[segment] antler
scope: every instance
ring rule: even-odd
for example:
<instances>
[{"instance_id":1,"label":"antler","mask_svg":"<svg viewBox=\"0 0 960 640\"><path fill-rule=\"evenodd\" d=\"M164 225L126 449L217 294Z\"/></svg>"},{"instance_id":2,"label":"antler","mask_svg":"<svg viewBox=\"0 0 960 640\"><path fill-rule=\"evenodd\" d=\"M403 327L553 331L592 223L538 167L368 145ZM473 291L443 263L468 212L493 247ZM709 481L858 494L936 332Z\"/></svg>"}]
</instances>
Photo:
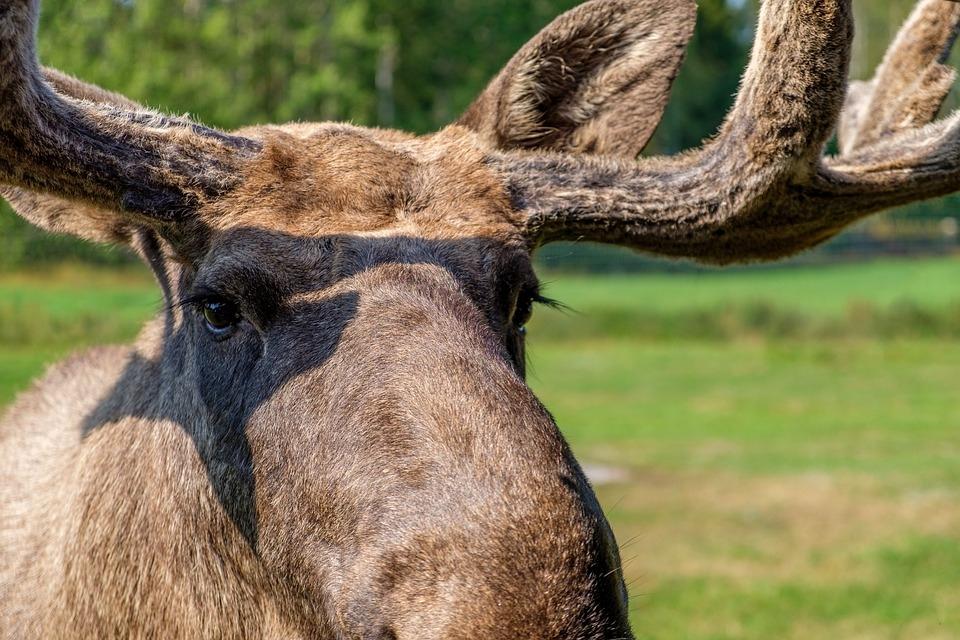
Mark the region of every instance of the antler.
<instances>
[{"instance_id":1,"label":"antler","mask_svg":"<svg viewBox=\"0 0 960 640\"><path fill-rule=\"evenodd\" d=\"M51 232L72 234L95 241L124 243L129 239L130 228L111 211L96 206L26 189L0 184L0 195L9 202L17 213L39 227ZM139 111L145 108L121 95L84 82L54 69L44 67L42 71L46 82L61 95L76 99Z\"/></svg>"},{"instance_id":2,"label":"antler","mask_svg":"<svg viewBox=\"0 0 960 640\"><path fill-rule=\"evenodd\" d=\"M903 26L871 81L855 81L851 83L838 132L840 149L843 154L849 154L898 132L927 124L938 114L956 78L956 71L945 64L960 27L960 5L928 0L919 5Z\"/></svg>"},{"instance_id":3,"label":"antler","mask_svg":"<svg viewBox=\"0 0 960 640\"><path fill-rule=\"evenodd\" d=\"M960 115L927 127L945 93L948 74L940 64L955 35L960 14L957 5L943 0L924 0L899 37L870 88L855 87L846 118L846 154L824 162L821 151L834 130L844 102L852 32L851 0L768 0L762 5L758 32L751 59L735 105L717 136L697 151L671 158L647 158L637 162L556 154L510 152L493 156L490 162L504 173L517 205L529 211L528 230L534 244L579 239L622 244L646 251L716 263L779 258L822 242L865 215L908 202L943 195L960 189ZM923 71L916 81L907 74Z\"/></svg>"},{"instance_id":4,"label":"antler","mask_svg":"<svg viewBox=\"0 0 960 640\"><path fill-rule=\"evenodd\" d=\"M165 117L116 99L113 105L85 100L90 96L67 97L53 90L44 80L36 60L34 39L38 0L8 0L0 5L0 92L0 182L81 201L104 209L121 210L160 220L171 220L191 213L204 203L237 187L244 164L259 152L259 142L215 131L183 119ZM56 76L66 86L71 78Z\"/></svg>"}]
</instances>

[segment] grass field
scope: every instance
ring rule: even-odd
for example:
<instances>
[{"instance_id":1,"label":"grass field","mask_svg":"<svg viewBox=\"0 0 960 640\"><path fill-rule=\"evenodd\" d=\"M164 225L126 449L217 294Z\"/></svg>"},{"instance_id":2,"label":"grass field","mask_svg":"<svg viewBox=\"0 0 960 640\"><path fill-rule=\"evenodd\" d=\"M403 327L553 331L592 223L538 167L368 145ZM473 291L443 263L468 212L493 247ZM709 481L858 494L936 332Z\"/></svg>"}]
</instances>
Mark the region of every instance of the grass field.
<instances>
[{"instance_id":1,"label":"grass field","mask_svg":"<svg viewBox=\"0 0 960 640\"><path fill-rule=\"evenodd\" d=\"M575 309L565 313L541 308L531 328L531 384L552 411L582 460L614 470L613 481L597 488L620 541L631 592L637 636L646 639L943 639L960 637L960 356L960 261L939 260L800 269L605 278L549 277L546 293ZM142 321L162 303L143 275L61 271L41 276L0 276L0 405L52 361L79 345L130 339Z\"/></svg>"}]
</instances>

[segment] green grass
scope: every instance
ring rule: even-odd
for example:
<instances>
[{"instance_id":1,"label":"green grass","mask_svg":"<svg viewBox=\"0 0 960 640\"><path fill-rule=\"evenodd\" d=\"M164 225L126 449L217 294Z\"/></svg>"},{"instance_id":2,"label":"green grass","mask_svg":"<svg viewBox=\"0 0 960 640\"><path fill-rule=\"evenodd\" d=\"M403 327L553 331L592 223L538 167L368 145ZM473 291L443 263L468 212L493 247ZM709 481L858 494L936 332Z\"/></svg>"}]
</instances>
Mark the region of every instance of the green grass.
<instances>
[{"instance_id":1,"label":"green grass","mask_svg":"<svg viewBox=\"0 0 960 640\"><path fill-rule=\"evenodd\" d=\"M73 351L90 345L131 341L143 324L162 304L161 295L148 275L138 270L112 272L73 267L34 274L0 274L0 406L8 402L34 378L41 374L46 367Z\"/></svg>"},{"instance_id":2,"label":"green grass","mask_svg":"<svg viewBox=\"0 0 960 640\"><path fill-rule=\"evenodd\" d=\"M960 636L960 430L956 391L960 362L960 342L848 343L660 343L611 340L543 343L533 347L531 384L556 417L581 460L626 470L627 480L598 488L623 549L637 632L641 638L944 638Z\"/></svg>"},{"instance_id":3,"label":"green grass","mask_svg":"<svg viewBox=\"0 0 960 640\"><path fill-rule=\"evenodd\" d=\"M40 344L61 343L70 344L101 339L129 339L149 315L161 307L162 297L152 280L141 271L132 269L117 272L99 271L81 268L64 268L38 274L8 274L0 276L0 341L7 344L33 342Z\"/></svg>"},{"instance_id":4,"label":"green grass","mask_svg":"<svg viewBox=\"0 0 960 640\"><path fill-rule=\"evenodd\" d=\"M558 277L546 290L580 313L539 310L531 329L531 384L551 410L582 461L620 469L623 479L597 488L621 544L636 631L641 639L695 640L793 638L943 639L960 637L960 378L960 341L951 327L960 317L960 261L934 260L820 268L604 278ZM48 364L75 346L130 339L161 302L149 280L140 274L62 273L37 277L0 277L0 405Z\"/></svg>"},{"instance_id":5,"label":"green grass","mask_svg":"<svg viewBox=\"0 0 960 640\"><path fill-rule=\"evenodd\" d=\"M960 409L956 395L960 362L960 343L914 342L817 345L803 344L740 343L732 344L595 342L547 343L533 347L531 384L558 419L572 443L582 450L627 448L629 455L612 461L684 470L692 464L695 468L757 473L793 473L817 470L907 474L960 482ZM691 451L713 445L717 452L690 457Z\"/></svg>"}]
</instances>

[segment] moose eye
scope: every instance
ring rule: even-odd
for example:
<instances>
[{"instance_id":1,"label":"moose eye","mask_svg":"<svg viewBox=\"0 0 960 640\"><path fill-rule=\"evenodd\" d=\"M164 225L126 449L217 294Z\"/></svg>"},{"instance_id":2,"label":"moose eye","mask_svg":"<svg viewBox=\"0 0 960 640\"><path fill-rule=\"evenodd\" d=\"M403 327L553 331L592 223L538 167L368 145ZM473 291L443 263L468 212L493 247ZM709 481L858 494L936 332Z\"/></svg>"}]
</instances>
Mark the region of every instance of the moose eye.
<instances>
[{"instance_id":1,"label":"moose eye","mask_svg":"<svg viewBox=\"0 0 960 640\"><path fill-rule=\"evenodd\" d=\"M211 299L203 302L201 306L202 313L207 329L213 334L218 337L225 337L232 333L241 320L240 314L236 306L232 303L219 299Z\"/></svg>"},{"instance_id":2,"label":"moose eye","mask_svg":"<svg viewBox=\"0 0 960 640\"><path fill-rule=\"evenodd\" d=\"M525 329L526 324L530 321L533 313L534 304L537 300L537 293L530 291L522 291L518 297L513 317L513 323L516 328L521 329Z\"/></svg>"}]
</instances>

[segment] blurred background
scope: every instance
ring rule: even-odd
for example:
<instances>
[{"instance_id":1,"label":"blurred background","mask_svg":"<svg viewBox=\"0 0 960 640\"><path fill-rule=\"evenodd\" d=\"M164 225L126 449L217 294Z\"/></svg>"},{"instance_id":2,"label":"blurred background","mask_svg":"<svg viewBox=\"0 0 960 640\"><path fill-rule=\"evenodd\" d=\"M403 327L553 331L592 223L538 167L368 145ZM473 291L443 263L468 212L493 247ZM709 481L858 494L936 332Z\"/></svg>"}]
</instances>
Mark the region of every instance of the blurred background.
<instances>
[{"instance_id":1,"label":"blurred background","mask_svg":"<svg viewBox=\"0 0 960 640\"><path fill-rule=\"evenodd\" d=\"M960 638L960 333L960 199L953 197L886 214L859 225L824 247L777 266L711 270L590 245L553 245L536 257L547 295L566 305L566 310L539 309L531 327L531 382L591 472L621 544L638 638ZM189 114L219 128L296 120L340 120L426 132L452 122L520 45L576 0L43 0L39 53L44 62L163 110ZM130 340L163 302L145 270L126 252L39 233L25 225L0 200L0 408L53 361L82 346ZM647 153L673 153L695 146L714 131L732 102L747 57L757 8L753 0L700 0L699 24L667 114ZM869 78L914 0L859 1L853 77Z\"/></svg>"}]
</instances>

